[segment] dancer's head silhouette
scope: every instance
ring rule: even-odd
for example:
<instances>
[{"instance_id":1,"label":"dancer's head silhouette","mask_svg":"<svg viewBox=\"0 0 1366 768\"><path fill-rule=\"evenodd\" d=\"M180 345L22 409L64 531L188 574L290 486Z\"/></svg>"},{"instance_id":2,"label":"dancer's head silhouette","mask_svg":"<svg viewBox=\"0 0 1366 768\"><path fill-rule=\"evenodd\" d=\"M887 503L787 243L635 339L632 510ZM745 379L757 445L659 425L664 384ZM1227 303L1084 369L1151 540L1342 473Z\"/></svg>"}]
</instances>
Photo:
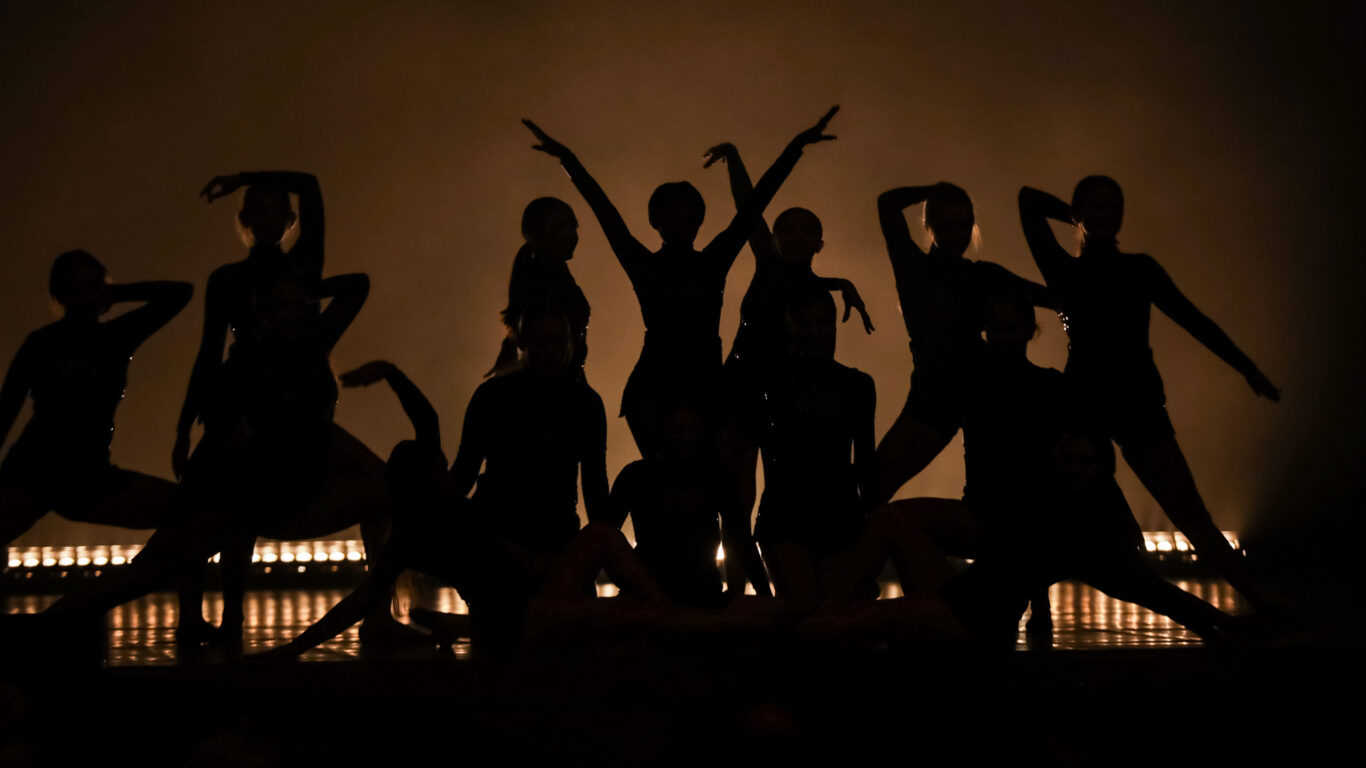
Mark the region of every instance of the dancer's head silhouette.
<instances>
[{"instance_id":1,"label":"dancer's head silhouette","mask_svg":"<svg viewBox=\"0 0 1366 768\"><path fill-rule=\"evenodd\" d=\"M248 245L263 245L268 246L280 244L298 219L287 191L274 185L256 184L248 187L244 193L242 206L237 217Z\"/></svg>"},{"instance_id":2,"label":"dancer's head silhouette","mask_svg":"<svg viewBox=\"0 0 1366 768\"><path fill-rule=\"evenodd\" d=\"M540 197L531 201L524 210L521 225L522 233L531 252L543 259L571 260L578 242L578 222L571 207L562 200L552 197Z\"/></svg>"},{"instance_id":3,"label":"dancer's head silhouette","mask_svg":"<svg viewBox=\"0 0 1366 768\"><path fill-rule=\"evenodd\" d=\"M924 225L932 236L935 250L946 256L962 256L977 235L974 210L971 199L962 188L947 182L940 182L932 187L925 201L924 214Z\"/></svg>"},{"instance_id":4,"label":"dancer's head silhouette","mask_svg":"<svg viewBox=\"0 0 1366 768\"><path fill-rule=\"evenodd\" d=\"M1033 302L1022 294L996 298L992 303L987 314L984 332L989 352L995 359L1003 361L1027 360L1026 350L1028 345L1038 331Z\"/></svg>"},{"instance_id":5,"label":"dancer's head silhouette","mask_svg":"<svg viewBox=\"0 0 1366 768\"><path fill-rule=\"evenodd\" d=\"M94 320L109 309L112 299L111 281L105 266L94 257L84 250L73 250L61 254L54 260L49 277L49 289L52 297L62 308L64 317L75 320Z\"/></svg>"},{"instance_id":6,"label":"dancer's head silhouette","mask_svg":"<svg viewBox=\"0 0 1366 768\"><path fill-rule=\"evenodd\" d=\"M698 461L706 456L708 447L707 427L702 410L697 404L690 402L685 398L678 398L664 405L661 411L661 440L660 456L667 461L686 463Z\"/></svg>"},{"instance_id":7,"label":"dancer's head silhouette","mask_svg":"<svg viewBox=\"0 0 1366 768\"><path fill-rule=\"evenodd\" d=\"M388 495L396 511L410 517L415 514L421 514L429 509L431 500L439 498L446 478L447 462L440 449L417 440L405 440L398 443L391 452L386 467L386 484Z\"/></svg>"},{"instance_id":8,"label":"dancer's head silhouette","mask_svg":"<svg viewBox=\"0 0 1366 768\"><path fill-rule=\"evenodd\" d=\"M786 316L790 332L792 356L796 358L815 360L833 360L836 345L837 317L835 302L829 292L817 287L797 293L787 305Z\"/></svg>"},{"instance_id":9,"label":"dancer's head silhouette","mask_svg":"<svg viewBox=\"0 0 1366 768\"><path fill-rule=\"evenodd\" d=\"M1094 175L1083 178L1075 188L1071 203L1072 217L1080 228L1085 241L1100 241L1113 240L1119 232L1123 222L1124 204L1123 192L1119 184L1109 176Z\"/></svg>"},{"instance_id":10,"label":"dancer's head silhouette","mask_svg":"<svg viewBox=\"0 0 1366 768\"><path fill-rule=\"evenodd\" d=\"M528 312L521 317L516 335L518 347L523 353L525 369L539 376L555 376L571 368L574 357L573 336L567 319L562 312L547 311L543 312Z\"/></svg>"},{"instance_id":11,"label":"dancer's head silhouette","mask_svg":"<svg viewBox=\"0 0 1366 768\"><path fill-rule=\"evenodd\" d=\"M773 236L777 244L779 258L789 262L810 265L815 255L824 247L822 222L814 213L805 208L796 207L785 210L774 219Z\"/></svg>"},{"instance_id":12,"label":"dancer's head silhouette","mask_svg":"<svg viewBox=\"0 0 1366 768\"><path fill-rule=\"evenodd\" d=\"M658 186L651 196L648 205L649 223L660 235L664 243L691 247L704 220L705 214L705 202L696 188L688 182L669 182Z\"/></svg>"}]
</instances>

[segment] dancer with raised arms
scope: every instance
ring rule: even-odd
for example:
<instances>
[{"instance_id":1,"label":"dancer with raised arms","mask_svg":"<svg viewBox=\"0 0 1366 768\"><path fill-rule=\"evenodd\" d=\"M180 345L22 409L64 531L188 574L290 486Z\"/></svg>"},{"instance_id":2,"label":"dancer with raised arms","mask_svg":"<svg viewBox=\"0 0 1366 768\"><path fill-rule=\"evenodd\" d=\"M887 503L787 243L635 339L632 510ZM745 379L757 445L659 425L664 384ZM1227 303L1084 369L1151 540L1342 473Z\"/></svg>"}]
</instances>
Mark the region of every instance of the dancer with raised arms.
<instances>
[{"instance_id":1,"label":"dancer with raised arms","mask_svg":"<svg viewBox=\"0 0 1366 768\"><path fill-rule=\"evenodd\" d=\"M631 234L619 212L573 152L528 120L523 121L540 142L532 147L558 159L597 218L616 257L630 279L641 308L646 334L641 355L629 378L622 399L622 411L642 456L653 456L658 450L659 409L664 402L681 394L703 404L710 430L716 430L721 368L719 326L726 275L755 224L808 145L836 138L823 133L837 106L826 113L816 125L794 137L726 228L699 252L693 245L705 215L705 204L697 190L688 182L671 182L658 187L649 200L649 221L662 237L662 247L653 253Z\"/></svg>"}]
</instances>

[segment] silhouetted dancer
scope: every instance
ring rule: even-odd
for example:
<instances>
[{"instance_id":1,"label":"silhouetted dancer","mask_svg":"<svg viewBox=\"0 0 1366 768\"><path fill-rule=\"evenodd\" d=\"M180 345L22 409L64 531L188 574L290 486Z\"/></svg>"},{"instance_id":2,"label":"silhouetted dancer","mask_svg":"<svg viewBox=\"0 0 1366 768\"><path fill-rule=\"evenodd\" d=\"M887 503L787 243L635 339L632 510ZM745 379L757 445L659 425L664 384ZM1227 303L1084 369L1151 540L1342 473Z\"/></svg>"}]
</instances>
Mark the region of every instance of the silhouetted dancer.
<instances>
[{"instance_id":1,"label":"silhouetted dancer","mask_svg":"<svg viewBox=\"0 0 1366 768\"><path fill-rule=\"evenodd\" d=\"M1026 187L1019 194L1021 223L1032 253L1047 283L1057 295L1070 346L1065 371L1075 406L1089 425L1118 443L1128 464L1172 521L1191 541L1199 555L1258 607L1266 609L1269 598L1253 580L1239 552L1233 549L1214 523L1199 494L1165 407L1164 389L1149 346L1150 306L1155 306L1245 377L1254 392L1277 402L1281 393L1213 321L1204 315L1178 289L1162 267L1148 255L1120 253L1116 240L1125 212L1120 185L1106 176L1090 176L1078 182L1070 206L1052 195ZM1083 236L1080 256L1073 258L1054 238L1048 219L1076 225Z\"/></svg>"},{"instance_id":2,"label":"silhouetted dancer","mask_svg":"<svg viewBox=\"0 0 1366 768\"><path fill-rule=\"evenodd\" d=\"M623 468L613 485L611 497L619 526L629 514L633 522L637 555L671 600L678 605L718 606L734 596L744 594L746 580L753 585L757 595L771 596L768 578L750 531L749 510L741 505L728 471L717 461L708 446L703 414L695 407L681 401L665 408L661 416L661 450L656 456L636 461ZM724 537L725 545L726 595L722 591L716 556Z\"/></svg>"},{"instance_id":3,"label":"silhouetted dancer","mask_svg":"<svg viewBox=\"0 0 1366 768\"><path fill-rule=\"evenodd\" d=\"M1032 597L1035 601L1032 629L1041 631L1048 608L1040 598L1054 582L1076 578L1118 599L1149 607L1213 640L1232 628L1235 619L1158 577L1143 560L1143 538L1114 479L1114 456L1107 439L1076 430L1070 418L1062 373L1030 364L1025 351L1035 330L1033 301L1022 296L995 301L987 329L988 352L963 400L967 485L962 503L946 499L901 500L876 512L851 561L855 563L832 594L847 594L858 580L876 573L890 555L907 590L939 593L964 625L985 642L1014 646L1020 617ZM961 577L933 552L976 560Z\"/></svg>"},{"instance_id":4,"label":"silhouetted dancer","mask_svg":"<svg viewBox=\"0 0 1366 768\"><path fill-rule=\"evenodd\" d=\"M606 472L606 422L601 397L579 376L572 330L564 313L523 314L517 334L524 360L516 371L487 380L476 389L467 408L459 449L450 469L455 494L464 498L474 487L473 506L496 534L506 540L534 575L544 574L580 528L578 513L578 480L582 477L584 503L590 521L612 521Z\"/></svg>"},{"instance_id":5,"label":"silhouetted dancer","mask_svg":"<svg viewBox=\"0 0 1366 768\"><path fill-rule=\"evenodd\" d=\"M507 331L496 364L486 375L511 372L519 360L515 331L521 317L529 313L559 312L565 315L570 324L574 345L573 363L581 372L587 356L586 339L591 310L588 301L567 268L578 242L578 222L570 206L557 198L542 197L531 201L524 210L521 227L525 242L515 256L509 286L508 305L500 312Z\"/></svg>"},{"instance_id":6,"label":"silhouetted dancer","mask_svg":"<svg viewBox=\"0 0 1366 768\"><path fill-rule=\"evenodd\" d=\"M649 220L664 242L654 254L632 236L617 209L573 153L528 120L523 121L541 142L533 147L558 159L596 216L617 258L629 277L640 305L646 333L642 352L622 395L622 411L643 458L656 453L658 409L665 400L680 395L701 401L714 430L721 369L719 326L726 275L760 215L800 158L804 146L836 138L823 133L838 107L832 108L815 126L797 135L769 169L727 227L699 252L693 243L704 218L705 204L697 190L687 182L666 183L655 190L649 202Z\"/></svg>"},{"instance_id":7,"label":"silhouetted dancer","mask_svg":"<svg viewBox=\"0 0 1366 768\"><path fill-rule=\"evenodd\" d=\"M226 381L226 370L253 356L259 332L260 298L265 287L283 281L300 280L310 293L321 278L324 256L325 223L321 189L312 174L282 171L241 173L213 178L200 194L210 203L246 186L237 220L250 249L246 259L217 268L208 279L202 337L179 420L172 464L178 478L198 473L221 478L228 450L241 415L230 406L235 397ZM337 530L359 522L367 545L376 546L386 527L388 512L382 490L382 460L340 426L332 424L328 453L333 459L325 503L334 505L338 520L351 519ZM228 542L221 558L224 603L221 639L239 642L245 585L255 539ZM179 640L189 647L216 636L202 618L203 574L194 568L181 586ZM197 419L204 424L204 433L191 459L189 455L191 427ZM288 252L281 247L286 236L297 224L298 236ZM298 195L299 211L296 217L289 195ZM224 359L225 338L230 331L233 337Z\"/></svg>"},{"instance_id":8,"label":"silhouetted dancer","mask_svg":"<svg viewBox=\"0 0 1366 768\"><path fill-rule=\"evenodd\" d=\"M12 362L0 393L0 443L4 443L26 397L32 395L34 414L0 466L0 548L6 547L50 511L75 521L142 529L162 524L169 513L174 483L113 465L110 460L115 411L124 395L132 352L183 309L193 295L191 284L166 281L111 285L106 268L91 255L78 249L56 257L50 271L49 290L64 311L61 319L29 334ZM144 305L103 323L98 319L115 304L145 301Z\"/></svg>"},{"instance_id":9,"label":"silhouetted dancer","mask_svg":"<svg viewBox=\"0 0 1366 768\"><path fill-rule=\"evenodd\" d=\"M225 550L229 542L253 541L258 535L284 539L316 538L355 523L340 504L319 503L338 491L333 479L337 462L332 419L338 393L327 356L364 304L370 284L363 274L337 275L312 284L296 273L281 272L257 285L252 352L233 357L214 378L225 391L213 398L222 443L212 465L190 465L175 502L179 512L153 534L138 556L89 593L68 595L53 606L54 611L104 611L146 593L202 564L213 553ZM320 314L313 302L332 298Z\"/></svg>"},{"instance_id":10,"label":"silhouetted dancer","mask_svg":"<svg viewBox=\"0 0 1366 768\"><path fill-rule=\"evenodd\" d=\"M846 279L818 277L812 270L812 260L824 247L822 226L818 216L804 208L789 208L776 217L772 234L762 216L756 221L748 242L755 259L755 274L742 300L740 325L723 368L725 391L724 422L720 439L722 456L735 478L742 509L752 512L755 499L755 473L758 456L758 433L762 427L753 420L761 408L762 379L782 365L791 348L784 308L793 296L816 288L842 292L845 306L843 320L847 323L853 310L859 310L866 333L873 332L872 322L854 284ZM726 142L707 150L705 168L719 160L725 164L737 210L753 192L751 181L735 146Z\"/></svg>"},{"instance_id":11,"label":"silhouetted dancer","mask_svg":"<svg viewBox=\"0 0 1366 768\"><path fill-rule=\"evenodd\" d=\"M870 376L835 362L836 312L834 301L825 290L818 288L791 298L787 311L793 348L787 362L764 382L762 418L765 424L760 438L765 480L755 531L779 597L805 597L813 594L837 573L861 532L866 517L873 478L875 387Z\"/></svg>"},{"instance_id":12,"label":"silhouetted dancer","mask_svg":"<svg viewBox=\"0 0 1366 768\"><path fill-rule=\"evenodd\" d=\"M910 341L913 364L910 389L903 409L876 449L877 487L873 502L884 503L937 456L958 431L962 419L960 395L963 379L982 351L981 332L990 298L1012 292L1029 297L1037 306L1056 307L1056 303L1044 287L1017 276L995 263L967 259L963 256L977 233L972 200L960 187L944 182L929 186L906 187L885 191L878 199L879 219L893 269L901 309ZM903 213L907 206L925 203L924 223L933 240L929 252L923 251L912 238Z\"/></svg>"},{"instance_id":13,"label":"silhouetted dancer","mask_svg":"<svg viewBox=\"0 0 1366 768\"><path fill-rule=\"evenodd\" d=\"M365 386L383 378L392 386L416 431L416 439L402 442L392 452L387 469L389 493L396 510L395 531L369 570L365 582L296 639L261 656L268 658L295 656L339 634L377 606L384 605L395 578L407 567L454 585L470 607L475 647L509 648L521 645L529 603L536 597L574 602L593 594L593 579L604 568L625 591L651 604L668 602L615 526L603 518L580 531L575 511L577 475L582 464L589 513L602 514L607 502L604 457L605 413L597 396L574 371L571 333L563 314L526 315L515 337L522 346L524 363L518 371L484 382L471 400L453 473L446 474L436 414L420 391L391 364L375 361L342 376L346 386ZM473 500L464 498L480 463L488 462Z\"/></svg>"}]
</instances>

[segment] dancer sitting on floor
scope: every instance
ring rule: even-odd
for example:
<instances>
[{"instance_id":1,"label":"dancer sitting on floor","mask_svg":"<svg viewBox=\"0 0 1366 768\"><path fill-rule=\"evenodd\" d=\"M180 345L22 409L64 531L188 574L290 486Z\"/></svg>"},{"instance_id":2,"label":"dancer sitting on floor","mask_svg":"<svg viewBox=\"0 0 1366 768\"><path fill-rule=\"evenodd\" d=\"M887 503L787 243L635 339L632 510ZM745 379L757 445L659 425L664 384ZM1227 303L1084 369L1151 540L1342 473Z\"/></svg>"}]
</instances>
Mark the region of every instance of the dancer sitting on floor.
<instances>
[{"instance_id":1,"label":"dancer sitting on floor","mask_svg":"<svg viewBox=\"0 0 1366 768\"><path fill-rule=\"evenodd\" d=\"M708 450L702 412L683 401L663 409L660 451L655 457L639 460L624 467L612 487L612 501L619 525L629 515L633 522L637 554L671 600L679 605L717 606L744 592L747 580L761 597L771 595L768 578L751 534L748 510L741 506L729 475ZM723 594L715 556L724 539L726 590Z\"/></svg>"},{"instance_id":2,"label":"dancer sitting on floor","mask_svg":"<svg viewBox=\"0 0 1366 768\"><path fill-rule=\"evenodd\" d=\"M783 366L765 380L760 417L764 425L760 438L765 481L755 532L779 597L800 597L812 595L844 568L844 558L859 536L869 508L868 500L872 491L875 389L871 376L835 362L836 316L835 303L827 291L818 288L793 296L787 308L792 354Z\"/></svg>"}]
</instances>

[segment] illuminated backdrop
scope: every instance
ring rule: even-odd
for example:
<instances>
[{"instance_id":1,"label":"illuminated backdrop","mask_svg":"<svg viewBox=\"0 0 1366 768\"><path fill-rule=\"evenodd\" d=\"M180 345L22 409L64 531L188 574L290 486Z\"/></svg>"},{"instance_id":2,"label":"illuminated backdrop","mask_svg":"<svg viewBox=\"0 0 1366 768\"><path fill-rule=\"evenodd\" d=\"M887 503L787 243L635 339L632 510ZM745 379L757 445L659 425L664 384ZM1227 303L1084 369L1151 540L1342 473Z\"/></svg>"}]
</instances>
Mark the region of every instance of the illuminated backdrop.
<instances>
[{"instance_id":1,"label":"illuminated backdrop","mask_svg":"<svg viewBox=\"0 0 1366 768\"><path fill-rule=\"evenodd\" d=\"M710 207L702 239L714 234L733 211L723 169L701 169L702 151L720 141L736 142L756 176L791 136L837 102L836 142L811 148L769 211L802 204L822 216L826 243L815 269L857 282L880 330L866 338L854 323L841 327L838 358L873 374L879 387L878 431L887 429L904 400L911 363L874 211L875 195L891 186L951 179L973 194L985 242L980 255L1037 280L1015 217L1015 192L1025 182L1065 196L1080 176L1103 171L1123 183L1129 200L1121 246L1155 255L1194 302L1221 324L1286 393L1279 407L1255 398L1242 379L1163 317L1153 321L1153 341L1180 439L1219 526L1236 529L1343 500L1362 488L1363 180L1362 9L1347 3L1154 4L962 3L719 3L655 10L643 3L500 4L482 11L444 2L338 3L96 4L73 2L0 5L0 169L6 241L0 263L0 358L9 361L26 332L51 319L45 284L51 258L70 247L91 250L120 280L181 279L197 284L195 303L137 354L120 414L113 456L122 466L167 475L175 420L198 339L204 280L214 267L245 255L232 223L237 197L207 207L194 196L211 176L245 169L311 170L322 180L328 216L328 272L367 270L374 286L369 303L334 355L338 371L377 357L398 362L431 397L443 418L446 451L453 457L465 403L497 352L502 304L522 206L536 195L559 195L576 209L583 235L572 268L593 306L587 374L609 408L610 472L636 457L623 420L613 417L643 335L635 298L589 212L552 160L534 151L519 118L529 116L579 153L644 243L659 242L646 223L645 201L656 183L685 178L700 187ZM344 392L337 418L381 453L409 433L393 395L374 389ZM117 543L141 538L48 518L20 544ZM962 486L961 445L957 442L902 495L958 495ZM746 249L731 275L722 330L727 349L753 263ZM1062 366L1066 339L1056 319L1041 316L1043 331L1030 353L1037 363ZM1160 512L1125 469L1121 478L1146 529L1167 527Z\"/></svg>"}]
</instances>

